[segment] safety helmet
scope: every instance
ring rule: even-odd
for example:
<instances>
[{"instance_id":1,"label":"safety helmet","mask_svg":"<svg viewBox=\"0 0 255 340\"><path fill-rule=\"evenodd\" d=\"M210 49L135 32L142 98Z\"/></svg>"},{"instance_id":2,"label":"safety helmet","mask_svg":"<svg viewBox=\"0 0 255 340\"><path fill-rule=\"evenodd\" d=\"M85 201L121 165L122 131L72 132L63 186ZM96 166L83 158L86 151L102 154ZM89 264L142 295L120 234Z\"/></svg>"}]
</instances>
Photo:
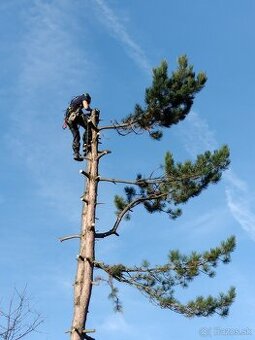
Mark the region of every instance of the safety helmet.
<instances>
[{"instance_id":1,"label":"safety helmet","mask_svg":"<svg viewBox=\"0 0 255 340\"><path fill-rule=\"evenodd\" d=\"M89 94L88 93L84 93L84 101L85 99L88 103L89 105L91 101L91 98Z\"/></svg>"}]
</instances>

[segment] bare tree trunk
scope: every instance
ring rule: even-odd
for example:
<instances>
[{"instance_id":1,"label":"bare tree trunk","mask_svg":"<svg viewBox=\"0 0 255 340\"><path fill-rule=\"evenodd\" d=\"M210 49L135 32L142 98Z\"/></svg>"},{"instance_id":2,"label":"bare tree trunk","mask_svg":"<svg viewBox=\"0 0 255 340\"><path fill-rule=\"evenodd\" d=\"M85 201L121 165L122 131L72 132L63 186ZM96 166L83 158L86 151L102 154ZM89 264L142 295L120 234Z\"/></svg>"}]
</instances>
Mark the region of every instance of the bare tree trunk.
<instances>
[{"instance_id":1,"label":"bare tree trunk","mask_svg":"<svg viewBox=\"0 0 255 340\"><path fill-rule=\"evenodd\" d=\"M99 161L98 154L98 135L96 129L91 128L92 134L91 151L88 156L87 167L86 171L87 177L85 188L84 202L82 212L81 234L80 243L80 252L77 259L77 267L76 278L74 284L74 313L71 334L71 340L78 340L90 338L86 334L86 323L92 288L95 250L94 251L95 239L95 218L97 199L98 175L98 165ZM95 110L93 110L91 116L92 127L96 127L98 123L98 115Z\"/></svg>"}]
</instances>

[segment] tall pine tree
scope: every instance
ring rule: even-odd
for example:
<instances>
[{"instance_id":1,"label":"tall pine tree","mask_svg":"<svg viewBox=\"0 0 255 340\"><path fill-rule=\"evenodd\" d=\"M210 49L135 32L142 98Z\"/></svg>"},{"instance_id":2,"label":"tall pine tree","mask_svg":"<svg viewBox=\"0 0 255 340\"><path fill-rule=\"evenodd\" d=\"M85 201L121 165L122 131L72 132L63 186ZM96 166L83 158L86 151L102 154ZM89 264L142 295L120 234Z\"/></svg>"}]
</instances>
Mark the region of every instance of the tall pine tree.
<instances>
[{"instance_id":1,"label":"tall pine tree","mask_svg":"<svg viewBox=\"0 0 255 340\"><path fill-rule=\"evenodd\" d=\"M186 161L182 163L176 163L171 153L167 152L164 158L161 175L145 177L139 173L133 180L127 179L105 178L99 175L99 165L103 156L111 152L107 150L98 151L100 132L104 130L115 130L119 135L124 136L131 133L144 132L157 141L162 137L164 129L180 122L187 116L191 109L195 96L204 86L207 79L205 74L201 72L196 75L186 56L181 56L178 60L178 67L169 77L167 61L163 61L158 68L153 69L153 78L151 87L145 89L145 100L144 105L136 104L133 113L119 121L112 122L110 126L99 126L99 114L98 110L93 110L88 127L92 133L91 150L86 158L86 169L81 171L85 178L85 191L82 197L83 203L81 230L79 234L63 237L61 241L76 238L80 238L80 249L77 258L77 270L74 286L74 315L70 335L72 340L93 339L91 333L95 331L87 328L87 316L93 285L96 281L94 270L102 272L96 280L108 282L110 289L110 296L114 302L116 310L120 310L121 306L115 282L123 283L136 288L161 308L169 309L187 317L200 316L208 316L216 313L222 316L226 316L235 297L235 290L232 286L228 292L215 296L197 297L186 303L178 300L175 296L175 287L187 287L192 280L200 275L214 277L216 265L229 263L231 254L235 247L235 238L232 236L216 247L202 253L194 251L189 255L184 255L177 251L169 251L166 263L151 267L149 263L145 261L139 265L128 266L121 263L110 265L97 258L95 252L95 241L115 235L119 236L121 223L125 219L130 219L134 208L141 204L149 213L164 212L173 220L181 215L181 205L191 198L199 195L211 184L217 183L221 178L222 174L229 166L229 150L226 145L213 152L207 151L198 155L195 161ZM123 195L116 195L114 200L117 210L117 214L114 224L107 230L98 232L96 225L96 213L99 182L112 182L116 184L125 185Z\"/></svg>"}]
</instances>

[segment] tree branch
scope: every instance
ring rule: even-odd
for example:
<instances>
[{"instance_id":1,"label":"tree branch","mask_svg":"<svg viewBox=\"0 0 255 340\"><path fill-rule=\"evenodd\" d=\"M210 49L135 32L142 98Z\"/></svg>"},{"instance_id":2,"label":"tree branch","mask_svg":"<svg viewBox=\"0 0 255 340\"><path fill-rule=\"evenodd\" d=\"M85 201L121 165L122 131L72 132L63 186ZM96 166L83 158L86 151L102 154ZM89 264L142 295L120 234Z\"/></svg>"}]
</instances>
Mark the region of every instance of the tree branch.
<instances>
[{"instance_id":1,"label":"tree branch","mask_svg":"<svg viewBox=\"0 0 255 340\"><path fill-rule=\"evenodd\" d=\"M99 180L101 181L114 183L114 184L118 183L129 184L134 185L138 185L138 181L134 181L122 179L107 178L101 177L99 175ZM141 182L143 182L142 180Z\"/></svg>"},{"instance_id":2,"label":"tree branch","mask_svg":"<svg viewBox=\"0 0 255 340\"><path fill-rule=\"evenodd\" d=\"M116 124L105 126L99 127L98 129L99 131L103 130L112 129L117 129L126 128L132 126L135 122L136 121L131 121L133 122L120 124Z\"/></svg>"},{"instance_id":3,"label":"tree branch","mask_svg":"<svg viewBox=\"0 0 255 340\"><path fill-rule=\"evenodd\" d=\"M76 238L80 238L81 237L80 234L73 234L75 235L71 235L59 238L60 243L61 242L72 239Z\"/></svg>"},{"instance_id":4,"label":"tree branch","mask_svg":"<svg viewBox=\"0 0 255 340\"><path fill-rule=\"evenodd\" d=\"M203 175L199 172L191 175L184 175L179 177L169 176L161 176L153 178L146 178L138 180L132 180L120 179L99 177L99 180L116 184L116 183L120 183L134 185L150 184L154 184L168 182L172 180L176 182L180 182L186 180L195 180L201 177Z\"/></svg>"},{"instance_id":5,"label":"tree branch","mask_svg":"<svg viewBox=\"0 0 255 340\"><path fill-rule=\"evenodd\" d=\"M109 154L112 152L109 150L102 150L104 151L100 151L98 154L97 158L98 160L105 155Z\"/></svg>"},{"instance_id":6,"label":"tree branch","mask_svg":"<svg viewBox=\"0 0 255 340\"><path fill-rule=\"evenodd\" d=\"M117 218L112 228L109 230L105 232L97 233L95 235L96 238L103 238L107 237L111 235L115 235L119 236L117 232L117 230L119 226L120 223L124 217L126 213L136 206L145 201L157 199L165 195L165 193L161 193L159 194L154 194L150 196L137 198L137 199L129 203L120 213L117 217Z\"/></svg>"},{"instance_id":7,"label":"tree branch","mask_svg":"<svg viewBox=\"0 0 255 340\"><path fill-rule=\"evenodd\" d=\"M209 277L213 277L214 269L220 262L229 263L230 259L230 254L234 251L235 245L235 237L233 235L225 241L221 242L220 246L216 247L202 253L192 252L189 256L180 254L178 251L170 251L168 258L168 263L163 265L150 268L149 263L145 261L141 266L128 267L122 264L108 265L102 262L94 261L94 267L102 270L112 278L120 282L136 287L142 293L150 299L150 301L163 308L167 308L190 317L195 315L200 316L207 316L216 313L222 316L226 316L229 308L235 297L235 288L230 288L227 294L220 293L219 297L215 298L211 296L205 297L198 297L194 300L184 304L178 301L174 296L174 287L177 286L187 287L190 282L201 273L205 274Z\"/></svg>"},{"instance_id":8,"label":"tree branch","mask_svg":"<svg viewBox=\"0 0 255 340\"><path fill-rule=\"evenodd\" d=\"M80 174L84 175L85 177L90 178L89 174L85 171L83 170L79 170Z\"/></svg>"},{"instance_id":9,"label":"tree branch","mask_svg":"<svg viewBox=\"0 0 255 340\"><path fill-rule=\"evenodd\" d=\"M148 178L136 180L117 179L113 178L107 178L98 176L100 177L98 179L101 181L108 182L116 184L117 183L128 184L133 185L137 185L139 186L145 184L153 184L162 183L167 181L172 178L168 177L156 177L152 179L153 178ZM174 176L173 178L174 179Z\"/></svg>"}]
</instances>

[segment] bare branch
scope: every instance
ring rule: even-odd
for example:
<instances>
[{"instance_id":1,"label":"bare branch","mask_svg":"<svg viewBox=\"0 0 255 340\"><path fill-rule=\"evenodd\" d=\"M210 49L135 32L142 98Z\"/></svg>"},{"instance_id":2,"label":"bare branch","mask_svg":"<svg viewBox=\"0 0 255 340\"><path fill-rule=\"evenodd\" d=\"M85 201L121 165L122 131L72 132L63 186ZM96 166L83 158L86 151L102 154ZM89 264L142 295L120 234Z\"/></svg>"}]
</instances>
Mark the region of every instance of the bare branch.
<instances>
[{"instance_id":1,"label":"bare branch","mask_svg":"<svg viewBox=\"0 0 255 340\"><path fill-rule=\"evenodd\" d=\"M96 233L95 236L97 238L103 238L107 237L111 235L115 235L119 236L117 232L117 230L122 220L126 214L127 213L133 208L141 203L145 202L146 201L157 199L164 196L165 194L166 193L161 193L159 194L153 194L149 196L145 197L141 197L136 199L128 204L120 213L117 217L117 218L112 228L109 230L105 232L100 233Z\"/></svg>"},{"instance_id":2,"label":"bare branch","mask_svg":"<svg viewBox=\"0 0 255 340\"><path fill-rule=\"evenodd\" d=\"M153 184L162 183L168 180L170 178L168 177L156 177L152 179L153 178L148 178L136 180L117 179L113 178L107 178L98 176L100 177L98 179L101 181L108 182L116 184L117 183L128 184L133 185L137 185L139 186L145 184Z\"/></svg>"},{"instance_id":3,"label":"bare branch","mask_svg":"<svg viewBox=\"0 0 255 340\"><path fill-rule=\"evenodd\" d=\"M97 158L98 160L105 155L109 154L112 152L109 150L104 150L100 152L99 151Z\"/></svg>"},{"instance_id":4,"label":"bare branch","mask_svg":"<svg viewBox=\"0 0 255 340\"><path fill-rule=\"evenodd\" d=\"M135 124L139 121L137 120L130 120L129 122L123 123L119 123L116 121L111 125L99 127L99 131L102 130L112 129L117 130L118 134L124 136L125 136L133 132L136 134L141 134L144 132L140 127L136 127L135 129ZM122 128L123 132L119 132ZM140 131L138 132L137 130L139 129Z\"/></svg>"},{"instance_id":5,"label":"bare branch","mask_svg":"<svg viewBox=\"0 0 255 340\"><path fill-rule=\"evenodd\" d=\"M99 127L98 129L99 131L103 130L116 129L114 130L118 129L130 127L133 123L133 122L131 123L126 123L120 124L116 123L112 125Z\"/></svg>"},{"instance_id":6,"label":"bare branch","mask_svg":"<svg viewBox=\"0 0 255 340\"><path fill-rule=\"evenodd\" d=\"M134 185L138 185L138 186L146 183L147 184L156 184L173 181L175 182L179 182L187 180L195 180L201 177L201 174L198 170L198 172L191 175L183 175L178 177L176 176L164 175L152 178L151 177L147 178L143 178L138 180L132 180L120 179L99 177L99 180L102 181L114 183L114 184L119 183Z\"/></svg>"},{"instance_id":7,"label":"bare branch","mask_svg":"<svg viewBox=\"0 0 255 340\"><path fill-rule=\"evenodd\" d=\"M8 311L4 312L1 308L0 315L2 318L2 323L0 326L0 339L9 340L18 340L24 337L30 333L36 331L39 326L43 321L40 314L32 310L30 306L30 299L27 297L26 288L20 293L16 290L11 299L9 305Z\"/></svg>"},{"instance_id":8,"label":"bare branch","mask_svg":"<svg viewBox=\"0 0 255 340\"><path fill-rule=\"evenodd\" d=\"M126 180L122 179L107 178L101 177L99 175L99 180L101 181L114 183L114 184L118 183L129 184L134 185L138 185L137 181Z\"/></svg>"},{"instance_id":9,"label":"bare branch","mask_svg":"<svg viewBox=\"0 0 255 340\"><path fill-rule=\"evenodd\" d=\"M85 176L85 177L90 178L88 173L86 171L82 170L78 171L81 172L79 173Z\"/></svg>"},{"instance_id":10,"label":"bare branch","mask_svg":"<svg viewBox=\"0 0 255 340\"><path fill-rule=\"evenodd\" d=\"M61 242L72 239L76 238L80 238L81 237L80 234L73 234L75 235L71 235L59 238L60 243Z\"/></svg>"}]
</instances>

